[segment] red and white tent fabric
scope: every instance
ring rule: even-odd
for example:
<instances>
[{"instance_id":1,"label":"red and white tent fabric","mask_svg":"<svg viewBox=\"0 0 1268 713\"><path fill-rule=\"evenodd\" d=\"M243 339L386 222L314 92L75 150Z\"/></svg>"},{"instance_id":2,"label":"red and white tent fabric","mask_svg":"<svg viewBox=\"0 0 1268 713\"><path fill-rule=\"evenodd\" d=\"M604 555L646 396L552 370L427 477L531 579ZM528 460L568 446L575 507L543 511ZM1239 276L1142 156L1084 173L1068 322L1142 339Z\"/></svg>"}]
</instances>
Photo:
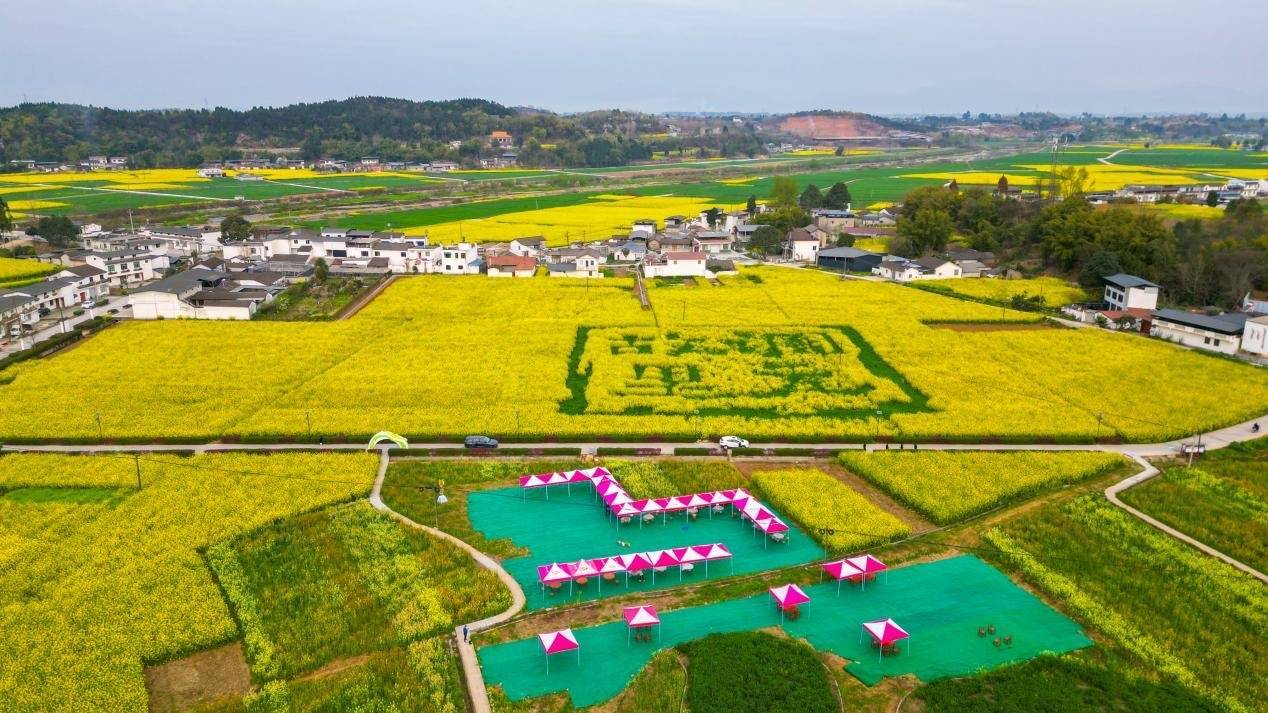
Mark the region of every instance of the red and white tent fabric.
<instances>
[{"instance_id":1,"label":"red and white tent fabric","mask_svg":"<svg viewBox=\"0 0 1268 713\"><path fill-rule=\"evenodd\" d=\"M862 574L862 571L845 559L836 561L829 562L822 565L822 569L827 575L832 577L838 581L838 595L840 592L841 582L845 580Z\"/></svg>"},{"instance_id":2,"label":"red and white tent fabric","mask_svg":"<svg viewBox=\"0 0 1268 713\"><path fill-rule=\"evenodd\" d=\"M875 557L869 554L858 556L845 560L859 572L849 578L853 581L857 581L861 582L864 590L868 579L874 579L876 574L882 572L886 572L886 578L888 566Z\"/></svg>"},{"instance_id":3,"label":"red and white tent fabric","mask_svg":"<svg viewBox=\"0 0 1268 713\"><path fill-rule=\"evenodd\" d=\"M549 674L549 657L554 654L575 650L577 654L578 664L580 660L579 643L570 628L566 628L557 631L538 634L539 640L546 656L547 670Z\"/></svg>"},{"instance_id":4,"label":"red and white tent fabric","mask_svg":"<svg viewBox=\"0 0 1268 713\"><path fill-rule=\"evenodd\" d=\"M631 632L636 629L642 629L656 626L658 637L661 622L655 605L640 605L636 606L623 608L624 619L627 625L627 645L629 644Z\"/></svg>"},{"instance_id":5,"label":"red and white tent fabric","mask_svg":"<svg viewBox=\"0 0 1268 713\"><path fill-rule=\"evenodd\" d=\"M781 618L785 612L793 607L809 602L810 598L797 584L787 584L776 587L769 588L769 592L774 599L781 612Z\"/></svg>"},{"instance_id":6,"label":"red and white tent fabric","mask_svg":"<svg viewBox=\"0 0 1268 713\"><path fill-rule=\"evenodd\" d=\"M572 565L569 563L552 563L547 565L542 565L537 568L538 572L539 583L546 584L565 581L572 579L573 575Z\"/></svg>"},{"instance_id":7,"label":"red and white tent fabric","mask_svg":"<svg viewBox=\"0 0 1268 713\"><path fill-rule=\"evenodd\" d=\"M862 623L862 632L866 632L878 645L878 660L883 653L883 649L894 644L899 641L910 638L910 634L891 618Z\"/></svg>"}]
</instances>

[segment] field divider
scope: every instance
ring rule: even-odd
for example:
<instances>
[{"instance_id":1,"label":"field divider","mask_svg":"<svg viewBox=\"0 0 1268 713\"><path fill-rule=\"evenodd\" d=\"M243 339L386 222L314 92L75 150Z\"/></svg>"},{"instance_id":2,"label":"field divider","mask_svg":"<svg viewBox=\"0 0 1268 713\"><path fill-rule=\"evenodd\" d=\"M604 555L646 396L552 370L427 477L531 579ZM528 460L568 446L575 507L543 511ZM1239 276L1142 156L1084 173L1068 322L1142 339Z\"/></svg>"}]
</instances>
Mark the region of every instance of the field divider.
<instances>
[{"instance_id":1,"label":"field divider","mask_svg":"<svg viewBox=\"0 0 1268 713\"><path fill-rule=\"evenodd\" d=\"M469 554L482 567L495 573L512 594L512 605L501 613L473 622L456 625L454 633L473 713L492 713L491 705L475 650L469 639L470 634L504 623L520 612L526 604L526 597L519 583L494 559L463 540L449 533L417 522L394 510L383 501L381 493L390 462L389 447L385 446L380 449L380 461L369 501L375 509L392 517L407 526L453 543Z\"/></svg>"},{"instance_id":2,"label":"field divider","mask_svg":"<svg viewBox=\"0 0 1268 713\"><path fill-rule=\"evenodd\" d=\"M1210 546L1203 543L1127 504L1118 497L1119 493L1145 482L1160 474L1159 470L1142 457L1130 452L1124 453L1142 467L1141 471L1106 488L1104 492L1106 497L1112 504L1162 532L1230 565L1256 578L1268 585L1268 576L1256 569Z\"/></svg>"}]
</instances>

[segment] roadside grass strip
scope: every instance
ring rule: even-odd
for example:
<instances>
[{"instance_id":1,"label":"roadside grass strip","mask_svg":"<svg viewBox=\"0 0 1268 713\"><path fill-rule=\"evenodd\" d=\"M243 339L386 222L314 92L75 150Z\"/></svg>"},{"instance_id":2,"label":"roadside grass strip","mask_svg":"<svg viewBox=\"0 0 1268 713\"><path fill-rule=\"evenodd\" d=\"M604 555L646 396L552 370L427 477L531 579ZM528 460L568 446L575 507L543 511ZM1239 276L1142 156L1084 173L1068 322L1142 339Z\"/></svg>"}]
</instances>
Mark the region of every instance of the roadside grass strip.
<instances>
[{"instance_id":1,"label":"roadside grass strip","mask_svg":"<svg viewBox=\"0 0 1268 713\"><path fill-rule=\"evenodd\" d=\"M782 619L768 593L661 613L660 636L650 642L628 643L624 620L573 630L580 647L580 658L571 653L552 657L549 675L537 636L481 648L477 651L487 686L500 686L511 701L567 691L576 707L598 704L618 694L658 651L716 633L747 631L780 626L793 638L804 638L818 650L832 652L848 660L847 671L869 686L887 677L913 674L924 681L969 674L1036 657L1045 652L1067 652L1093 644L1079 626L1009 580L1006 576L973 556L962 556L895 569L865 588L847 587L837 594L835 581L803 588L812 599L796 620ZM862 622L892 618L911 634L896 655L881 657L868 641L859 639ZM979 636L978 629L994 625L996 634ZM773 660L770 670L778 671L781 663ZM1002 637L1011 635L1010 644L1002 644Z\"/></svg>"}]
</instances>

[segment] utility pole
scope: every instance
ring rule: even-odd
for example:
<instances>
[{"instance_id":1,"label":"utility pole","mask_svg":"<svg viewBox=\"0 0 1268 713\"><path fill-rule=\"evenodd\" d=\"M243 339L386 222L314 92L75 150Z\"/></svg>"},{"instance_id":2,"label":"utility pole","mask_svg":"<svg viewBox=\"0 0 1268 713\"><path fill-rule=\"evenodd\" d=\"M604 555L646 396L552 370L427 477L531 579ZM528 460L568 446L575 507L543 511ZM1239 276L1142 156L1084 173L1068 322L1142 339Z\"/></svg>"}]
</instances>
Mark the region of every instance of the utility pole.
<instances>
[{"instance_id":1,"label":"utility pole","mask_svg":"<svg viewBox=\"0 0 1268 713\"><path fill-rule=\"evenodd\" d=\"M139 492L142 488L142 480L140 462L140 457L139 453L134 453L134 460L136 472L137 484L137 489Z\"/></svg>"},{"instance_id":2,"label":"utility pole","mask_svg":"<svg viewBox=\"0 0 1268 713\"><path fill-rule=\"evenodd\" d=\"M306 428L308 437L311 438L311 418L309 410L305 410Z\"/></svg>"},{"instance_id":3,"label":"utility pole","mask_svg":"<svg viewBox=\"0 0 1268 713\"><path fill-rule=\"evenodd\" d=\"M102 424L102 420L100 412L95 412L95 418L98 426L99 434L99 440L104 442L104 432Z\"/></svg>"}]
</instances>

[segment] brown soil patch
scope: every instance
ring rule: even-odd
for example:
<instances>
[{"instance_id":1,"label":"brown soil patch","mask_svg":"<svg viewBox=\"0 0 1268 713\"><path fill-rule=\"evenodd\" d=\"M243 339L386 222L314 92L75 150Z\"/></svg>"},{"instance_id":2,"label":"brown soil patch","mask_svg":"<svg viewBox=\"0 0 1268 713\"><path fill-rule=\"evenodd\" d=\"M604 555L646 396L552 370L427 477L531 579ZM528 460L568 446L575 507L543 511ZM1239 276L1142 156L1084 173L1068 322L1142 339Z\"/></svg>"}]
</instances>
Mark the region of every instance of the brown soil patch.
<instances>
[{"instance_id":1,"label":"brown soil patch","mask_svg":"<svg viewBox=\"0 0 1268 713\"><path fill-rule=\"evenodd\" d=\"M361 654L355 656L338 659L327 664L296 679L305 681L323 679L337 674L343 671L360 666L372 658L372 654Z\"/></svg>"},{"instance_id":2,"label":"brown soil patch","mask_svg":"<svg viewBox=\"0 0 1268 713\"><path fill-rule=\"evenodd\" d=\"M197 704L246 695L251 689L250 674L240 642L235 642L195 654L188 657L145 669L144 676L149 698L149 710L156 712L185 710Z\"/></svg>"},{"instance_id":3,"label":"brown soil patch","mask_svg":"<svg viewBox=\"0 0 1268 713\"><path fill-rule=\"evenodd\" d=\"M780 122L779 131L807 138L830 139L883 136L889 128L862 115L835 115L808 115L787 117Z\"/></svg>"},{"instance_id":4,"label":"brown soil patch","mask_svg":"<svg viewBox=\"0 0 1268 713\"><path fill-rule=\"evenodd\" d=\"M1010 331L1031 331L1053 329L1058 328L1045 321L1038 322L986 323L959 323L955 322L927 323L927 326L938 329L960 332L987 332Z\"/></svg>"}]
</instances>

